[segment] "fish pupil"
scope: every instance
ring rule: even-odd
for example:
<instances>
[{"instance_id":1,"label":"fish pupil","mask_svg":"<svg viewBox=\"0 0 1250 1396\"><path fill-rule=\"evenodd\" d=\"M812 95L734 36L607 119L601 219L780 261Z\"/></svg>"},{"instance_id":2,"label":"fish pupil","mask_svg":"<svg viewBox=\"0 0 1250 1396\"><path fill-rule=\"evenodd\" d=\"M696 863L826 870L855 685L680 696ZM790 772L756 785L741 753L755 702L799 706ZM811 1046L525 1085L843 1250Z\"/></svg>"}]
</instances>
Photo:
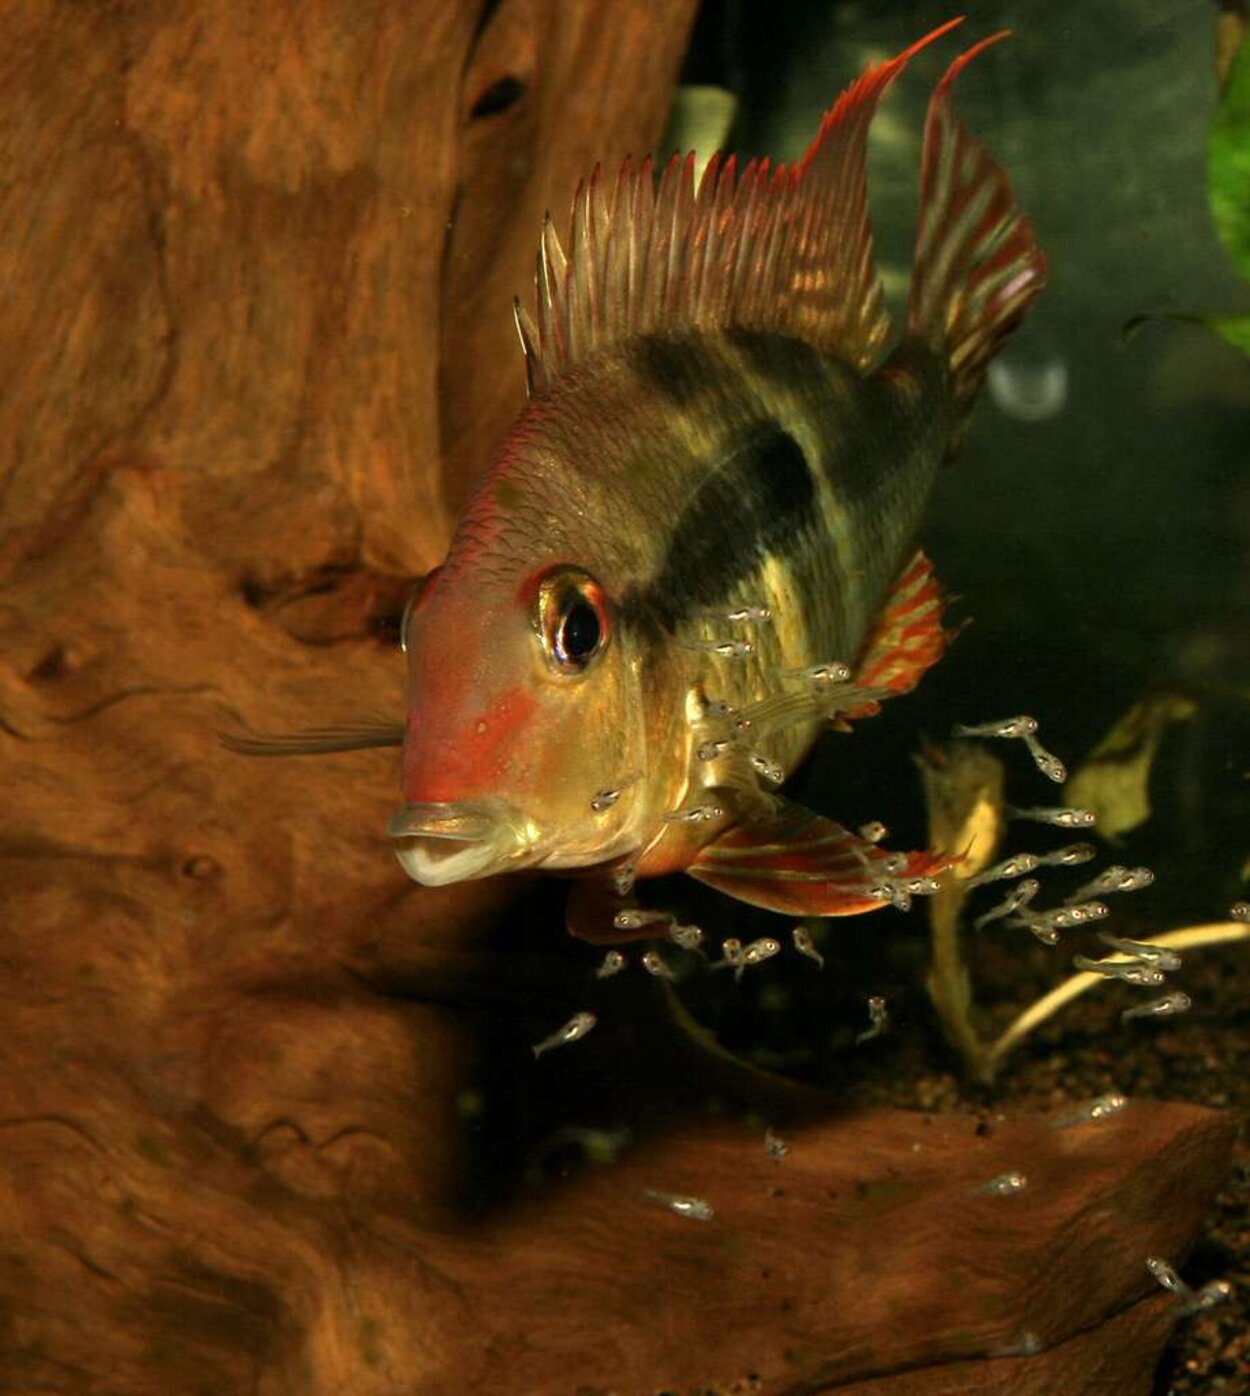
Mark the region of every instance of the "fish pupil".
<instances>
[{"instance_id":1,"label":"fish pupil","mask_svg":"<svg viewBox=\"0 0 1250 1396\"><path fill-rule=\"evenodd\" d=\"M562 618L556 640L557 651L562 658L572 662L584 661L593 654L599 643L601 631L599 619L595 610L585 599L577 598L569 606Z\"/></svg>"}]
</instances>

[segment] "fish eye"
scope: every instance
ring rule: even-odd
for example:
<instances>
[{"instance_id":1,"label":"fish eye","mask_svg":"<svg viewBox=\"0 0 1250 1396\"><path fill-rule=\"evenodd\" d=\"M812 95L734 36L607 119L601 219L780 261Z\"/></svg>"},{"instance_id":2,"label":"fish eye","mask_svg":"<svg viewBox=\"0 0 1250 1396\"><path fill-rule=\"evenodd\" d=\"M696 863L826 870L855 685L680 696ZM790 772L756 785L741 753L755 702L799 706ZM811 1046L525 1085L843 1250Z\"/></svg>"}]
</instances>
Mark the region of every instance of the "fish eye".
<instances>
[{"instance_id":1,"label":"fish eye","mask_svg":"<svg viewBox=\"0 0 1250 1396\"><path fill-rule=\"evenodd\" d=\"M581 674L605 648L609 638L609 621L603 591L594 578L579 569L561 566L545 573L539 581L535 628L550 666L564 676Z\"/></svg>"},{"instance_id":2,"label":"fish eye","mask_svg":"<svg viewBox=\"0 0 1250 1396\"><path fill-rule=\"evenodd\" d=\"M554 639L554 653L562 664L585 664L599 645L600 627L597 613L591 605L581 597L577 597L567 607L559 622Z\"/></svg>"}]
</instances>

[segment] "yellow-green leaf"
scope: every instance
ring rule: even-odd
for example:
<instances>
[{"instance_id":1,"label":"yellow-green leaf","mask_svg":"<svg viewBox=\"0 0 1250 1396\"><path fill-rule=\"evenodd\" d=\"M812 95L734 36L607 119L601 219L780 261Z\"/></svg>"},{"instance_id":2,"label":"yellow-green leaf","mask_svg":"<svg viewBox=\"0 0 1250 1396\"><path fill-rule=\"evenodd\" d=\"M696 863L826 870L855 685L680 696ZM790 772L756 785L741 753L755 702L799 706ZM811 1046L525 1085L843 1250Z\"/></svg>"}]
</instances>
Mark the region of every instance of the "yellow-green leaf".
<instances>
[{"instance_id":1,"label":"yellow-green leaf","mask_svg":"<svg viewBox=\"0 0 1250 1396\"><path fill-rule=\"evenodd\" d=\"M1184 694L1162 691L1146 697L1128 710L1070 779L1065 788L1065 803L1094 811L1099 834L1112 840L1144 823L1150 817L1149 790L1150 769L1168 724L1192 718L1198 709L1195 701Z\"/></svg>"},{"instance_id":2,"label":"yellow-green leaf","mask_svg":"<svg viewBox=\"0 0 1250 1396\"><path fill-rule=\"evenodd\" d=\"M1217 233L1231 262L1245 279L1250 280L1250 43L1243 42L1230 63L1208 142L1208 182L1209 198Z\"/></svg>"}]
</instances>

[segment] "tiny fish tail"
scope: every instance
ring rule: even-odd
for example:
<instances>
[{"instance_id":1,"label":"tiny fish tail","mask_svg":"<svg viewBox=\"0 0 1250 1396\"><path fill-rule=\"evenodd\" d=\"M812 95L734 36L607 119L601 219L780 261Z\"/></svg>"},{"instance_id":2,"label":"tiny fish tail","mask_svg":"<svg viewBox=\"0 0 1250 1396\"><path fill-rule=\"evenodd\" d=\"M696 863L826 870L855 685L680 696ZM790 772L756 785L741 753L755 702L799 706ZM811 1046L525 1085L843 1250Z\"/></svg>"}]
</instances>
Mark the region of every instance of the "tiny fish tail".
<instances>
[{"instance_id":1,"label":"tiny fish tail","mask_svg":"<svg viewBox=\"0 0 1250 1396\"><path fill-rule=\"evenodd\" d=\"M965 420L993 357L1045 285L1048 261L1037 245L1031 220L1020 210L1005 172L953 114L950 98L955 79L975 56L1008 35L1004 30L976 44L953 61L933 92L926 121L922 159L919 229L908 315L908 330L947 357L960 421Z\"/></svg>"}]
</instances>

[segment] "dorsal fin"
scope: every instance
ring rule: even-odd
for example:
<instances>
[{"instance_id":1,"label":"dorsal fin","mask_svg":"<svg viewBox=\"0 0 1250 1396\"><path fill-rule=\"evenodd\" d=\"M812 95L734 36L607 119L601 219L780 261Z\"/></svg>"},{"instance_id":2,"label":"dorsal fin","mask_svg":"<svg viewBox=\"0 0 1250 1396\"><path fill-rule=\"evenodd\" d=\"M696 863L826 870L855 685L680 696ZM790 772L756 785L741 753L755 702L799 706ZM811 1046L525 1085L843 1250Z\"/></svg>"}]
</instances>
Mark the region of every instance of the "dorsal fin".
<instances>
[{"instance_id":1,"label":"dorsal fin","mask_svg":"<svg viewBox=\"0 0 1250 1396\"><path fill-rule=\"evenodd\" d=\"M736 158L711 157L695 189L693 155L672 157L657 183L649 157L635 169L628 159L609 190L597 167L574 196L567 254L548 215L538 249L536 319L515 305L531 390L541 390L589 354L628 337L681 329L737 327L793 335L866 371L875 363L890 329L872 253L865 170L866 135L878 103L912 56L962 21L944 24L895 58L869 71L847 89L826 115L806 154L791 167L753 159L738 173Z\"/></svg>"},{"instance_id":2,"label":"dorsal fin","mask_svg":"<svg viewBox=\"0 0 1250 1396\"><path fill-rule=\"evenodd\" d=\"M951 111L950 97L954 81L973 58L1007 36L1006 30L986 38L955 59L932 93L923 144L919 227L908 314L909 329L948 359L957 409L965 419L993 357L1046 284L1047 260L1036 244L1032 222L1018 207L1008 176Z\"/></svg>"}]
</instances>

